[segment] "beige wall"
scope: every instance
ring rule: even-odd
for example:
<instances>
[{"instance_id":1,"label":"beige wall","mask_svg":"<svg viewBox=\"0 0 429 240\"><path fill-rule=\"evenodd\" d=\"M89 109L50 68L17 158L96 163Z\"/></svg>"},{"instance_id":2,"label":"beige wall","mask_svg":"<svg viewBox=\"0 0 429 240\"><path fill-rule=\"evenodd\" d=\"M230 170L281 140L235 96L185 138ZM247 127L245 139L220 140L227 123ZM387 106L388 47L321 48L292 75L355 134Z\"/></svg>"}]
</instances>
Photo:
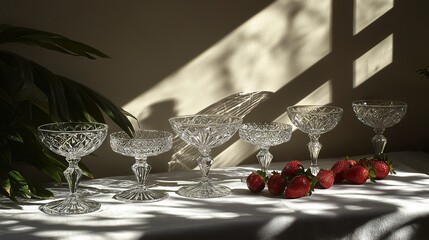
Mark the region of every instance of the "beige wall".
<instances>
[{"instance_id":1,"label":"beige wall","mask_svg":"<svg viewBox=\"0 0 429 240\"><path fill-rule=\"evenodd\" d=\"M389 141L386 151L415 150L429 150L427 123L429 119L426 103L429 80L420 80L415 70L429 64L427 22L426 10L429 6L426 0L407 1L397 0L392 8L355 35L356 15L354 11L357 7L352 0L332 1L325 0L301 1L285 0L273 1L226 0L140 1L68 1L46 0L42 1L0 0L0 23L4 23L35 28L61 34L73 39L84 42L110 55L110 59L89 60L71 57L32 48L12 46L19 53L37 61L57 73L79 81L103 94L138 117L144 128L153 128L171 131L167 119L172 116L197 112L212 103L233 93L268 90L274 92L271 97L246 117L244 121L288 121L284 116L287 106L294 105L322 86L327 86L329 96L322 96L320 100L344 108L344 116L337 128L319 138L323 145L320 157L364 154L372 152L370 141L372 130L358 121L352 112L351 101L358 99L392 99L405 101L410 105L405 120L385 133ZM392 61L358 86L354 87L354 61L390 35L392 46L386 48L392 56ZM84 160L97 177L130 174L131 159L111 152L108 139L96 153L97 157L89 157ZM306 144L309 139L303 133L295 131L291 141L272 149L276 161L287 161L293 158L308 159ZM166 170L171 152L150 160L154 172ZM231 161L230 165L238 163L256 163L252 150ZM368 68L383 61L375 59L368 62ZM376 5L368 5L368 11L382 9ZM222 156L221 161L228 165L228 156ZM117 127L110 123L111 131L116 131Z\"/></svg>"}]
</instances>

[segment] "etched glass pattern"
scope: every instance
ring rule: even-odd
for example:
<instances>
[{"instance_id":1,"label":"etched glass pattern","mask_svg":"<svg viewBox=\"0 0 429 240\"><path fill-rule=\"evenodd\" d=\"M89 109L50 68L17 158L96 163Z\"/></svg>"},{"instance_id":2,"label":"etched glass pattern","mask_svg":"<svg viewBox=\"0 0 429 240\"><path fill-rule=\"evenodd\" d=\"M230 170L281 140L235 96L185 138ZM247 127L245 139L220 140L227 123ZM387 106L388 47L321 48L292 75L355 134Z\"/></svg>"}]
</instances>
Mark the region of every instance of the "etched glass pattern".
<instances>
[{"instance_id":1,"label":"etched glass pattern","mask_svg":"<svg viewBox=\"0 0 429 240\"><path fill-rule=\"evenodd\" d=\"M297 106L287 107L288 115L294 125L299 129L305 133L312 134L323 134L333 129L338 123L341 119L343 111L341 108L330 106L314 106L309 105L305 106Z\"/></svg>"},{"instance_id":2,"label":"etched glass pattern","mask_svg":"<svg viewBox=\"0 0 429 240\"><path fill-rule=\"evenodd\" d=\"M159 131L155 130L137 130L132 139L123 131L118 132L110 134L110 143L112 150L116 152L125 156L135 157L154 156L170 150L172 146L172 134L168 132Z\"/></svg>"},{"instance_id":3,"label":"etched glass pattern","mask_svg":"<svg viewBox=\"0 0 429 240\"><path fill-rule=\"evenodd\" d=\"M41 141L52 151L57 154L65 157L69 164L68 168L64 172L64 176L68 183L70 192L69 196L63 200L54 201L39 207L42 212L53 215L67 215L87 213L97 211L100 207L100 203L90 200L85 199L76 192L82 175L82 171L78 165L80 158L91 153L99 147L103 142L107 135L108 125L100 123L83 123L63 122L61 123L52 123L39 126L38 130Z\"/></svg>"},{"instance_id":4,"label":"etched glass pattern","mask_svg":"<svg viewBox=\"0 0 429 240\"><path fill-rule=\"evenodd\" d=\"M281 123L273 122L268 123L262 122L257 123L246 123L242 124L239 130L239 134L240 138L246 142L250 143L262 148L267 147L273 146L281 144L290 140L292 132L291 133L292 128L290 125Z\"/></svg>"},{"instance_id":5,"label":"etched glass pattern","mask_svg":"<svg viewBox=\"0 0 429 240\"><path fill-rule=\"evenodd\" d=\"M402 102L394 101L372 100L360 100L358 101L354 101L352 105L354 111L358 119L365 124L373 128L386 128L391 127L395 125L401 121L405 115L407 110L407 104Z\"/></svg>"},{"instance_id":6,"label":"etched glass pattern","mask_svg":"<svg viewBox=\"0 0 429 240\"><path fill-rule=\"evenodd\" d=\"M405 115L407 110L407 104L403 102L398 101L382 100L357 100L352 103L353 109L358 119L366 125L372 127L375 133L371 140L375 153L375 155L379 155L383 154L385 147L387 143L387 138L383 134L386 128L392 127L401 121Z\"/></svg>"},{"instance_id":7,"label":"etched glass pattern","mask_svg":"<svg viewBox=\"0 0 429 240\"><path fill-rule=\"evenodd\" d=\"M274 156L268 151L271 146L275 146L281 144L290 140L292 132L292 125L274 122L267 123L265 122L260 122L258 123L245 123L240 126L239 131L239 135L242 140L248 143L258 146L260 149L256 156L261 167L261 171L263 171L269 176L268 168Z\"/></svg>"},{"instance_id":8,"label":"etched glass pattern","mask_svg":"<svg viewBox=\"0 0 429 240\"><path fill-rule=\"evenodd\" d=\"M123 131L117 132L110 134L110 144L113 151L125 156L134 157L136 161L131 168L136 177L137 185L131 189L122 192L115 195L114 198L121 201L132 202L153 202L162 200L168 198L168 193L162 191L150 189L146 187L145 183L152 167L147 162L147 158L150 156L154 156L168 151L171 149L173 141L173 135L168 132L156 130L137 130L132 138Z\"/></svg>"},{"instance_id":9,"label":"etched glass pattern","mask_svg":"<svg viewBox=\"0 0 429 240\"><path fill-rule=\"evenodd\" d=\"M69 123L66 122L62 123L47 124L39 127L40 140L52 151L57 154L66 157L67 159L80 158L91 153L99 147L107 136L107 127L105 124L97 123Z\"/></svg>"},{"instance_id":10,"label":"etched glass pattern","mask_svg":"<svg viewBox=\"0 0 429 240\"><path fill-rule=\"evenodd\" d=\"M179 116L169 119L169 123L176 134L187 143L197 148L201 154L197 159L202 175L201 181L196 185L183 187L179 189L178 194L183 196L195 198L208 198L221 197L230 194L230 189L224 186L214 184L209 180L208 176L213 160L210 155L210 152L212 148L222 145L234 135L242 122L242 119L238 117L221 115L198 115Z\"/></svg>"},{"instance_id":11,"label":"etched glass pattern","mask_svg":"<svg viewBox=\"0 0 429 240\"><path fill-rule=\"evenodd\" d=\"M187 143L201 149L213 148L221 145L231 138L232 136L237 130L242 120L237 117L217 115L194 115L190 116L178 117L170 119L170 123L173 129L180 137L183 140Z\"/></svg>"},{"instance_id":12,"label":"etched glass pattern","mask_svg":"<svg viewBox=\"0 0 429 240\"><path fill-rule=\"evenodd\" d=\"M308 144L308 148L310 153L311 163L310 168L313 175L317 175L320 169L317 164L318 155L323 145L318 141L320 135L332 130L338 124L342 117L343 109L338 107L332 106L310 105L302 105L300 106L291 106L287 108L287 112L289 117L294 125L303 132L308 134L310 141Z\"/></svg>"}]
</instances>

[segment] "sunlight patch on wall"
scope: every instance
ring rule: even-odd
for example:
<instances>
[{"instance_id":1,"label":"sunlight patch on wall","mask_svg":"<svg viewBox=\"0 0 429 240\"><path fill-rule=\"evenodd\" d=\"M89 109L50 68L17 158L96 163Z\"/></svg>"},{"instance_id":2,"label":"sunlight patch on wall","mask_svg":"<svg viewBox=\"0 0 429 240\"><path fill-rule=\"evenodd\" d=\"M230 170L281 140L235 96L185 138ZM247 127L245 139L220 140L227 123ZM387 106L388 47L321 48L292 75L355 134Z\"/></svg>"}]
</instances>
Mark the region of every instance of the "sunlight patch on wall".
<instances>
[{"instance_id":1,"label":"sunlight patch on wall","mask_svg":"<svg viewBox=\"0 0 429 240\"><path fill-rule=\"evenodd\" d=\"M237 92L276 91L328 54L331 49L330 43L331 23L331 0L278 0L271 4L193 60L139 96L122 107L140 120L145 119L150 115L149 109L153 105L160 102L169 101L175 103L171 112L176 115L193 114L221 99Z\"/></svg>"},{"instance_id":2,"label":"sunlight patch on wall","mask_svg":"<svg viewBox=\"0 0 429 240\"><path fill-rule=\"evenodd\" d=\"M222 152L216 157L212 167L225 167L236 166L246 159L252 155L255 155L258 150L259 149L255 146L240 140L238 140ZM304 98L294 105L326 105L332 102L332 84L331 80L329 80ZM296 128L291 122L286 112L285 112L273 121L278 122L286 123L292 125L294 132ZM256 156L255 158L255 163L257 163ZM293 140L293 133L292 138Z\"/></svg>"},{"instance_id":3,"label":"sunlight patch on wall","mask_svg":"<svg viewBox=\"0 0 429 240\"><path fill-rule=\"evenodd\" d=\"M386 38L360 57L354 62L354 72L353 87L355 88L363 83L372 76L390 64L393 60L393 33Z\"/></svg>"},{"instance_id":4,"label":"sunlight patch on wall","mask_svg":"<svg viewBox=\"0 0 429 240\"><path fill-rule=\"evenodd\" d=\"M358 33L380 17L394 7L394 0L354 0L354 35Z\"/></svg>"}]
</instances>

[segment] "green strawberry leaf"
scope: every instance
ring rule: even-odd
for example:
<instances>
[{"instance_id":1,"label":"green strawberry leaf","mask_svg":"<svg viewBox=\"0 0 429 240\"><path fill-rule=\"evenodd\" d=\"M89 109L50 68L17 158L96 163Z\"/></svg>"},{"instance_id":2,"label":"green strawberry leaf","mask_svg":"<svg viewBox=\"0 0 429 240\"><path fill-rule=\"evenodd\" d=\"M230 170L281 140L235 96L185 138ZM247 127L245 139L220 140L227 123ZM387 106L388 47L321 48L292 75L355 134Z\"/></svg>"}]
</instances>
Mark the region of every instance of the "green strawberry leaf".
<instances>
[{"instance_id":1,"label":"green strawberry leaf","mask_svg":"<svg viewBox=\"0 0 429 240\"><path fill-rule=\"evenodd\" d=\"M317 177L313 175L310 168L309 168L304 172L303 176L304 174L309 181L310 183L310 189L308 195L309 196L311 196L318 181Z\"/></svg>"}]
</instances>

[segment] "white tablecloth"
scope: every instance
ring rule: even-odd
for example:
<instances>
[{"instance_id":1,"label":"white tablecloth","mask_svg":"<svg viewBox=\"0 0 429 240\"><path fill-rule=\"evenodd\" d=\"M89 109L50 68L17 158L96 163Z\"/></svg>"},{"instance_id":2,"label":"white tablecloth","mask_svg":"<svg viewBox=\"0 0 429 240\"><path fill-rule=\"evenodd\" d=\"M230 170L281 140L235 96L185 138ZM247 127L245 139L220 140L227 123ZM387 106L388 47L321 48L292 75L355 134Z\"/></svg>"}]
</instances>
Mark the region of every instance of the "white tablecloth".
<instances>
[{"instance_id":1,"label":"white tablecloth","mask_svg":"<svg viewBox=\"0 0 429 240\"><path fill-rule=\"evenodd\" d=\"M210 175L215 181L230 187L233 194L222 198L208 199L192 199L179 196L175 192L182 185L191 183L200 176L199 171L189 171L155 174L149 176L149 182L155 184L153 188L167 190L170 196L166 200L153 203L125 203L112 199L114 193L124 189L133 183L133 176L96 179L84 183L82 188L89 198L101 202L102 206L100 210L90 214L71 216L51 216L41 213L38 208L43 201L30 201L24 204L17 205L5 199L0 200L0 239L121 239L251 239L427 239L429 235L429 162L429 156L419 152L397 152L387 154L397 167L397 175L391 175L375 184L368 182L363 185L354 185L343 183L326 190L316 189L312 196L292 200L270 195L267 190L258 194L251 194L240 180L251 171L257 169L258 165L219 169L213 169ZM318 162L322 167L329 168L337 159L322 159ZM285 163L273 163L269 169L280 170ZM309 161L302 161L307 167Z\"/></svg>"}]
</instances>

